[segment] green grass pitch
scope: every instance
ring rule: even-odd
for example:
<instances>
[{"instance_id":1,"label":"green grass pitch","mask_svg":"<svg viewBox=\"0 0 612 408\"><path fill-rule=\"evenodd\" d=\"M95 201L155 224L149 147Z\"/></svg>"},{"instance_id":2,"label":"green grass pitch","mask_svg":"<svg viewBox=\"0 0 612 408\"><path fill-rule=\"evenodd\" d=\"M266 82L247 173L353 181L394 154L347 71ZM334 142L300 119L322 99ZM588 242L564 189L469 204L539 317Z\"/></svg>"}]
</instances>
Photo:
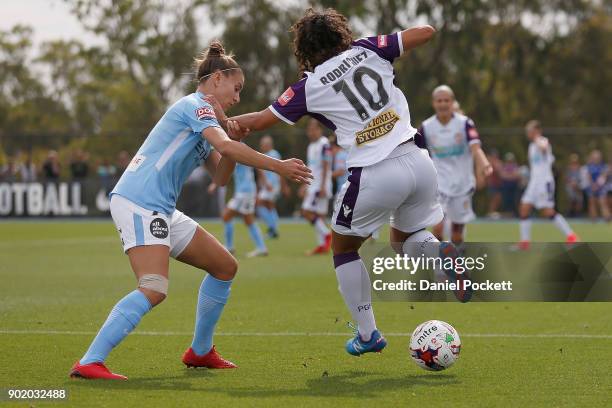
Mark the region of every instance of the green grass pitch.
<instances>
[{"instance_id":1,"label":"green grass pitch","mask_svg":"<svg viewBox=\"0 0 612 408\"><path fill-rule=\"evenodd\" d=\"M378 325L390 342L384 353L354 358L345 353L343 346L350 333L345 324L350 318L340 297L330 256L310 258L302 254L315 243L311 227L305 224L281 225L281 240L269 241L270 257L247 260L239 256L240 269L215 339L218 350L241 368L223 371L186 369L179 359L191 341L197 290L205 273L172 261L169 298L144 318L140 326L112 353L107 363L112 370L131 377L128 382L101 382L68 379L67 374L73 362L81 356L114 303L134 288L134 279L111 222L0 222L0 388L67 388L69 400L55 403L37 401L16 403L8 406L115 406L119 407L256 406L324 406L565 407L576 406L609 407L612 400L612 308L610 303L404 303L380 302L375 304ZM438 373L423 371L409 359L407 335L417 324L430 319L448 320L459 331L463 345L459 361L449 370ZM510 224L477 224L469 227L468 238L473 241L509 241L517 238L518 225ZM574 227L584 241L611 241L610 225L579 224ZM560 236L551 225L533 226L535 240L560 240ZM237 225L237 248L242 255L251 248L245 227ZM221 237L221 225L203 223L204 227Z\"/></svg>"}]
</instances>

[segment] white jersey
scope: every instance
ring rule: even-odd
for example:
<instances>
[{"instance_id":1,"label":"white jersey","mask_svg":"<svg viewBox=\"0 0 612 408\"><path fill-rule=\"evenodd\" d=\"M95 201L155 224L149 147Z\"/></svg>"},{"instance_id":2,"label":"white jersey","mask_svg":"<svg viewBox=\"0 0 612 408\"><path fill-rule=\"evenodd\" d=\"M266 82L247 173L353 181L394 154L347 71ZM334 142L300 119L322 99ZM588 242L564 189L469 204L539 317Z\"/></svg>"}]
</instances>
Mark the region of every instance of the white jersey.
<instances>
[{"instance_id":1,"label":"white jersey","mask_svg":"<svg viewBox=\"0 0 612 408\"><path fill-rule=\"evenodd\" d=\"M555 159L552 153L552 148L547 138L540 136L546 144L546 148L544 151L537 145L535 141L530 143L528 149L528 156L530 168L530 183L546 183L554 180L552 169L553 164Z\"/></svg>"},{"instance_id":2,"label":"white jersey","mask_svg":"<svg viewBox=\"0 0 612 408\"><path fill-rule=\"evenodd\" d=\"M311 169L313 178L308 190L318 192L321 188L321 186L325 186L327 197L331 197L332 191L331 172L331 148L327 137L321 136L318 140L310 143L307 149L307 166ZM323 171L324 163L327 163L328 167L325 179L323 179Z\"/></svg>"},{"instance_id":3,"label":"white jersey","mask_svg":"<svg viewBox=\"0 0 612 408\"><path fill-rule=\"evenodd\" d=\"M413 138L416 131L411 125L409 108L405 96L394 84L394 73L392 62L403 53L401 33L364 38L353 42L349 49L317 66L313 72L306 72L301 80L288 88L269 108L278 118L290 124L295 124L303 115L310 115L335 132L339 145L348 151L347 167L360 167L372 165L385 159L400 144Z\"/></svg>"},{"instance_id":4,"label":"white jersey","mask_svg":"<svg viewBox=\"0 0 612 408\"><path fill-rule=\"evenodd\" d=\"M480 142L480 138L472 120L464 115L454 113L450 121L444 125L439 121L435 114L423 122L415 139L416 144L422 148L427 148L436 168L438 175L438 188L441 194L451 197L462 196L472 191L475 187L474 165L470 145Z\"/></svg>"}]
</instances>

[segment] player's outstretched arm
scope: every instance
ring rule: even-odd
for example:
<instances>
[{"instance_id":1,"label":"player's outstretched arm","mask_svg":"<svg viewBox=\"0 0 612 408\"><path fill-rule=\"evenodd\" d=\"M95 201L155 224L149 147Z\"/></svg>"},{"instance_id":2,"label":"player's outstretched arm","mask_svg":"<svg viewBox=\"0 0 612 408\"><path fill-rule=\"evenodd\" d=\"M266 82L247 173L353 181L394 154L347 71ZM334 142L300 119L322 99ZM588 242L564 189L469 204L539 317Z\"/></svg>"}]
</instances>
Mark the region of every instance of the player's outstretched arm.
<instances>
[{"instance_id":1,"label":"player's outstretched arm","mask_svg":"<svg viewBox=\"0 0 612 408\"><path fill-rule=\"evenodd\" d=\"M233 117L229 119L238 123L241 128L253 130L257 131L260 130L264 130L278 123L280 120L277 116L273 114L269 108L256 112L249 113Z\"/></svg>"},{"instance_id":2,"label":"player's outstretched arm","mask_svg":"<svg viewBox=\"0 0 612 408\"><path fill-rule=\"evenodd\" d=\"M480 143L470 144L470 148L475 165L477 175L484 178L488 177L492 174L493 170L492 166L481 147Z\"/></svg>"},{"instance_id":3,"label":"player's outstretched arm","mask_svg":"<svg viewBox=\"0 0 612 408\"><path fill-rule=\"evenodd\" d=\"M213 183L217 186L224 186L228 184L232 176L236 163L236 162L227 157L220 154L215 150L211 152L205 163L207 169L213 179Z\"/></svg>"},{"instance_id":4,"label":"player's outstretched arm","mask_svg":"<svg viewBox=\"0 0 612 408\"><path fill-rule=\"evenodd\" d=\"M302 161L298 159L278 160L258 152L250 148L246 144L231 140L225 132L220 127L208 127L202 131L203 137L223 156L225 156L234 161L242 163L249 166L273 171L284 177L300 183L309 183L313 177L310 170Z\"/></svg>"},{"instance_id":5,"label":"player's outstretched arm","mask_svg":"<svg viewBox=\"0 0 612 408\"><path fill-rule=\"evenodd\" d=\"M432 38L436 31L431 25L422 25L401 31L402 45L404 53L419 46L428 42Z\"/></svg>"}]
</instances>

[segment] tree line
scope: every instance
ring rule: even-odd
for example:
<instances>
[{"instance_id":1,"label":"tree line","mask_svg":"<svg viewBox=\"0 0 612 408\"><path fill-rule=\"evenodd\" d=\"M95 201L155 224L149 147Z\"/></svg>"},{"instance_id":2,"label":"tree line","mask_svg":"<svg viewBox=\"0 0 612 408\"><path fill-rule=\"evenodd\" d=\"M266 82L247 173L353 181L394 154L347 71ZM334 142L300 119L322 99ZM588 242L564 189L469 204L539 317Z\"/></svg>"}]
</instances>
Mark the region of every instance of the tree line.
<instances>
[{"instance_id":1,"label":"tree line","mask_svg":"<svg viewBox=\"0 0 612 408\"><path fill-rule=\"evenodd\" d=\"M31 41L35 27L20 25L0 32L0 153L21 149L78 145L99 156L114 157L120 149L134 152L170 103L194 89L192 61L213 37L209 33L218 31L227 50L232 50L245 73L246 81L240 104L230 113L240 113L264 108L297 78L298 70L291 46L290 26L303 12L305 7L262 0L187 0L173 3L159 0L64 0L86 30L102 40L93 46L78 39L47 41L36 47ZM318 7L333 7L350 17L355 37L393 32L425 21L439 30L432 42L399 60L395 65L398 86L407 94L415 127L432 113L429 94L435 86L444 83L453 87L464 111L482 128L517 128L536 116L548 127L610 127L612 69L612 1L606 0L522 0L510 2L495 0L368 0L360 2L323 0L311 2ZM273 134L290 136L277 138L281 152L302 155L306 141L300 128L278 127ZM525 149L525 139L518 133L515 138L497 134L482 135L487 144L519 153ZM581 150L585 140L569 134L560 149ZM609 135L593 139L604 152L612 150Z\"/></svg>"}]
</instances>

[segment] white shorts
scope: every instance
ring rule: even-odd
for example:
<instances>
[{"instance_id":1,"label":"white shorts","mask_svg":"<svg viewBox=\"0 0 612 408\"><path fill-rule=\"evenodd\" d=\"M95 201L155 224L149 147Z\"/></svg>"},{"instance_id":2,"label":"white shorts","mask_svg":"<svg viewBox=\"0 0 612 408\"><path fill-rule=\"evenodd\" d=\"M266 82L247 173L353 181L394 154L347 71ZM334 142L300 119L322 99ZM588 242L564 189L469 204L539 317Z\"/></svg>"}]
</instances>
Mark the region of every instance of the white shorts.
<instances>
[{"instance_id":1,"label":"white shorts","mask_svg":"<svg viewBox=\"0 0 612 408\"><path fill-rule=\"evenodd\" d=\"M445 216L453 223L458 224L465 224L476 218L472 206L472 199L473 193L471 190L469 193L459 196L448 196L441 193L439 195L439 200Z\"/></svg>"},{"instance_id":2,"label":"white shorts","mask_svg":"<svg viewBox=\"0 0 612 408\"><path fill-rule=\"evenodd\" d=\"M320 215L328 215L330 197L317 197L318 190L314 189L308 188L304 197L302 204L302 209L308 211L313 212Z\"/></svg>"},{"instance_id":3,"label":"white shorts","mask_svg":"<svg viewBox=\"0 0 612 408\"><path fill-rule=\"evenodd\" d=\"M279 188L273 188L272 190L268 190L265 188L263 188L259 191L257 196L259 200L274 202L276 201L280 193Z\"/></svg>"},{"instance_id":4,"label":"white shorts","mask_svg":"<svg viewBox=\"0 0 612 408\"><path fill-rule=\"evenodd\" d=\"M521 203L529 204L533 206L537 209L550 208L554 208L555 204L554 200L555 186L554 180L542 181L537 180L537 181L530 180L525 190L521 199Z\"/></svg>"},{"instance_id":5,"label":"white shorts","mask_svg":"<svg viewBox=\"0 0 612 408\"><path fill-rule=\"evenodd\" d=\"M256 193L235 193L234 195L227 204L226 207L230 209L243 215L247 215L254 214L255 210Z\"/></svg>"},{"instance_id":6,"label":"white shorts","mask_svg":"<svg viewBox=\"0 0 612 408\"><path fill-rule=\"evenodd\" d=\"M113 193L110 204L110 212L119 234L125 253L132 247L151 245L164 245L170 247L170 254L174 259L184 250L191 241L199 224L178 210L174 211L170 217L162 213L146 209L119 195Z\"/></svg>"},{"instance_id":7,"label":"white shorts","mask_svg":"<svg viewBox=\"0 0 612 408\"><path fill-rule=\"evenodd\" d=\"M443 218L443 213L437 199L437 174L434 166L426 151L419 149L412 141L399 146L384 160L373 165L361 168L351 168L348 180L342 187L336 199L332 219L332 229L340 234L367 237L388 221L393 227L403 232L410 233L439 223Z\"/></svg>"}]
</instances>

